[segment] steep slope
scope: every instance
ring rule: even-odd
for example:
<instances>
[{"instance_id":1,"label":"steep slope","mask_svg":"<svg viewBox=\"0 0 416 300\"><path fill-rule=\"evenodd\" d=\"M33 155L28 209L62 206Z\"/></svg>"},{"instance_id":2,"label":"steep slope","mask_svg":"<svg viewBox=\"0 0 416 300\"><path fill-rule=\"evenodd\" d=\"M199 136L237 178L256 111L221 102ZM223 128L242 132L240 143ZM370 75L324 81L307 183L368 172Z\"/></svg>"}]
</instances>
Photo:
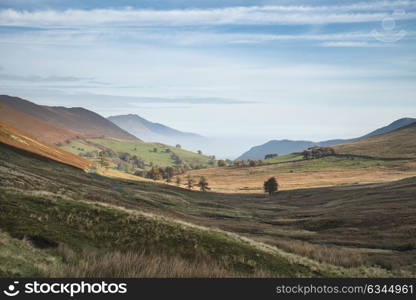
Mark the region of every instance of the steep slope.
<instances>
[{"instance_id":1,"label":"steep slope","mask_svg":"<svg viewBox=\"0 0 416 300\"><path fill-rule=\"evenodd\" d=\"M10 125L31 135L44 142L51 144L61 143L65 141L69 140L81 135L81 133L57 127L23 112L17 110L4 103L0 103L0 117L1 121L5 122Z\"/></svg>"},{"instance_id":2,"label":"steep slope","mask_svg":"<svg viewBox=\"0 0 416 300\"><path fill-rule=\"evenodd\" d=\"M295 152L301 151L313 146L324 146L324 147L357 141L357 140L365 138L379 135L387 133L409 125L416 122L416 118L403 118L398 120L397 120L386 126L378 129L358 138L348 139L336 139L317 142L309 141L274 140L270 141L262 145L253 147L248 151L242 154L237 160L250 160L263 159L265 154L277 154L282 155L289 154Z\"/></svg>"},{"instance_id":3,"label":"steep slope","mask_svg":"<svg viewBox=\"0 0 416 300\"><path fill-rule=\"evenodd\" d=\"M34 137L27 134L3 122L0 122L0 143L9 147L16 148L28 153L34 156L38 156L56 161L68 165L84 170L93 165L93 163L83 158L52 145L47 144L38 140Z\"/></svg>"},{"instance_id":4,"label":"steep slope","mask_svg":"<svg viewBox=\"0 0 416 300\"><path fill-rule=\"evenodd\" d=\"M90 137L101 137L101 136L120 139L137 140L137 138L123 130L105 118L93 112L86 109L77 107L73 108L59 107L54 107L39 105L20 98L1 95L0 98L0 102L9 106L19 111L46 122L54 126L72 131L80 132L83 136Z\"/></svg>"},{"instance_id":5,"label":"steep slope","mask_svg":"<svg viewBox=\"0 0 416 300\"><path fill-rule=\"evenodd\" d=\"M111 116L107 119L109 120L121 128L141 139L145 141L152 142L158 142L170 144L174 144L193 141L197 142L203 139L203 137L199 135L192 133L183 132L169 127L162 124L158 123L151 122L137 115L133 114L127 115Z\"/></svg>"},{"instance_id":6,"label":"steep slope","mask_svg":"<svg viewBox=\"0 0 416 300\"><path fill-rule=\"evenodd\" d=\"M344 154L364 155L383 158L416 158L416 123L415 123L388 133L383 134L357 140L353 142L337 145L333 147L337 153Z\"/></svg>"}]
</instances>

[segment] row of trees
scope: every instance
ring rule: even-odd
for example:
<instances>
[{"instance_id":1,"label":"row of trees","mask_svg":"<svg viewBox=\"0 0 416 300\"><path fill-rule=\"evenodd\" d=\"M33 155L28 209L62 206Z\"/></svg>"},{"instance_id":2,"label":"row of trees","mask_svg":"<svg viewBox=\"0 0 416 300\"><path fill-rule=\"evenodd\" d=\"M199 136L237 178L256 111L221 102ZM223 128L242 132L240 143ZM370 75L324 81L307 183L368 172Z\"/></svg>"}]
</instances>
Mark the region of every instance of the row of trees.
<instances>
[{"instance_id":1,"label":"row of trees","mask_svg":"<svg viewBox=\"0 0 416 300\"><path fill-rule=\"evenodd\" d=\"M134 175L138 176L155 180L165 180L169 182L171 182L174 176L182 174L188 170L187 168L181 167L172 166L168 166L164 168L156 166L152 166L150 170L139 170L134 173Z\"/></svg>"},{"instance_id":2,"label":"row of trees","mask_svg":"<svg viewBox=\"0 0 416 300\"><path fill-rule=\"evenodd\" d=\"M208 182L204 176L201 176L199 180L196 184L200 189L200 190L204 192L211 189L210 188ZM193 178L188 174L188 175L186 178L186 182L185 184L188 189L193 189L195 182ZM180 186L181 184L181 179L178 175L176 178L176 182L177 186Z\"/></svg>"}]
</instances>

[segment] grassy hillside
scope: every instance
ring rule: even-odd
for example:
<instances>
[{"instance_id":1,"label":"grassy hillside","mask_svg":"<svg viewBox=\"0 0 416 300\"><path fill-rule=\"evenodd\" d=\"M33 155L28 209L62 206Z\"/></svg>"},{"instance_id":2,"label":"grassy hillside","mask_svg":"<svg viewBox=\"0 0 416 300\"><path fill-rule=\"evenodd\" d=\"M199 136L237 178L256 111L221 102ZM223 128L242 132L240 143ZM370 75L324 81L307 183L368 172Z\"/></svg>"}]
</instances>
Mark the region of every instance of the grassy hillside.
<instances>
[{"instance_id":1,"label":"grassy hillside","mask_svg":"<svg viewBox=\"0 0 416 300\"><path fill-rule=\"evenodd\" d=\"M364 155L376 157L395 158L416 158L416 123L389 133L363 139L361 139L355 142L337 145L333 147L337 153L346 154Z\"/></svg>"},{"instance_id":2,"label":"grassy hillside","mask_svg":"<svg viewBox=\"0 0 416 300\"><path fill-rule=\"evenodd\" d=\"M87 160L71 153L63 150L55 146L41 142L32 136L25 133L5 123L0 122L0 144L4 144L10 146L20 149L22 151L28 151L33 155L37 155L45 158L50 159L84 170L86 170L95 164Z\"/></svg>"},{"instance_id":3,"label":"grassy hillside","mask_svg":"<svg viewBox=\"0 0 416 300\"><path fill-rule=\"evenodd\" d=\"M303 159L303 155L302 155L294 153L290 154L282 155L268 159L263 159L262 162L264 164L274 164L288 162L292 161L301 160Z\"/></svg>"},{"instance_id":4,"label":"grassy hillside","mask_svg":"<svg viewBox=\"0 0 416 300\"><path fill-rule=\"evenodd\" d=\"M416 191L416 182L414 178L399 182L365 186L285 191L271 198L254 194L228 194L204 193L156 183L116 180L82 172L58 164L35 161L0 147L1 208L0 229L12 238L14 243L27 242L36 249L27 249L28 255L33 251L45 256L46 261L54 261L47 270L40 271L44 275L76 276L96 273L106 277L116 274L154 274L148 276L164 276L158 271L143 271L131 270L132 262L178 261L183 273L198 276L195 272L201 266L216 266L208 276L409 276L416 273L414 248L416 244L413 232L416 227L414 195ZM0 263L2 274L13 272L23 276L34 274L20 269L20 265ZM25 270L37 270L38 267L28 265ZM107 265L110 273L104 272L103 264Z\"/></svg>"},{"instance_id":5,"label":"grassy hillside","mask_svg":"<svg viewBox=\"0 0 416 300\"><path fill-rule=\"evenodd\" d=\"M62 145L62 149L69 151L78 155L83 155L87 152L98 151L109 149L117 153L123 152L128 153L131 155L136 155L145 162L146 166L149 167L152 165L163 167L175 165L178 165L171 154L174 154L185 164L192 166L209 166L211 160L208 156L202 155L182 149L157 143L146 143L138 141L119 140L115 139L93 138L95 139L85 139L71 140L69 143ZM153 152L155 148L157 152Z\"/></svg>"}]
</instances>

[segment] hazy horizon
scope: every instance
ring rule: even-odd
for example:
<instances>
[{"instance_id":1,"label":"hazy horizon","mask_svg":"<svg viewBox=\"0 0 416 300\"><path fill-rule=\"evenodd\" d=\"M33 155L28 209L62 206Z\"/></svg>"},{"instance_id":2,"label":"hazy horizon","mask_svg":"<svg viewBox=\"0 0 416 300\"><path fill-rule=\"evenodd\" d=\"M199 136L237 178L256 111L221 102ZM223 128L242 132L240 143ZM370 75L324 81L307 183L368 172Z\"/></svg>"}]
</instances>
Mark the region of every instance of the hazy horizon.
<instances>
[{"instance_id":1,"label":"hazy horizon","mask_svg":"<svg viewBox=\"0 0 416 300\"><path fill-rule=\"evenodd\" d=\"M62 106L81 106L105 116L125 114L136 114L150 121L160 123L182 131L195 133L215 139L220 145L205 152L232 159L253 146L275 139L308 140L316 141L358 137L401 118L416 116L416 88L415 81L416 69L415 48L416 1L330 1L326 0L300 1L273 0L181 1L116 1L57 1L53 0L21 1L0 0L0 93L24 98L39 104Z\"/></svg>"}]
</instances>

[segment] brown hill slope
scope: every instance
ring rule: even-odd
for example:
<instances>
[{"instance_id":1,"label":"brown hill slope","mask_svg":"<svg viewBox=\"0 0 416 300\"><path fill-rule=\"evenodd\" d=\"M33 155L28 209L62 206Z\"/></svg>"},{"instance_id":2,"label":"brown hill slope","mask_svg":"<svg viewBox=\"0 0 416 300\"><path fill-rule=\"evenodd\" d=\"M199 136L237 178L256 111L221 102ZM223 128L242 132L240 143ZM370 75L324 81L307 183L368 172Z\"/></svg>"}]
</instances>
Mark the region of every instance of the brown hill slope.
<instances>
[{"instance_id":1,"label":"brown hill slope","mask_svg":"<svg viewBox=\"0 0 416 300\"><path fill-rule=\"evenodd\" d=\"M342 154L364 155L383 158L416 158L416 122L410 125L389 133L367 138L361 139L357 141L333 146L336 152Z\"/></svg>"},{"instance_id":2,"label":"brown hill slope","mask_svg":"<svg viewBox=\"0 0 416 300\"><path fill-rule=\"evenodd\" d=\"M19 111L15 109L4 103L0 103L0 120L7 123L15 128L23 131L33 136L42 141L47 143L52 144L63 142L74 138L77 136L81 135L81 133L57 127L46 122Z\"/></svg>"},{"instance_id":3,"label":"brown hill slope","mask_svg":"<svg viewBox=\"0 0 416 300\"><path fill-rule=\"evenodd\" d=\"M136 137L123 130L105 118L93 112L86 109L77 107L73 108L59 107L54 107L39 105L17 97L13 97L5 95L0 95L0 103L6 104L16 110L30 115L35 118L45 121L57 127L64 128L68 130L79 132L86 137L105 137L130 140L138 140Z\"/></svg>"},{"instance_id":4,"label":"brown hill slope","mask_svg":"<svg viewBox=\"0 0 416 300\"><path fill-rule=\"evenodd\" d=\"M3 122L0 122L0 143L4 144L11 147L19 149L27 153L29 153L69 165L86 171L91 166L95 164L74 154L70 153L55 146L39 141L34 137L19 130Z\"/></svg>"}]
</instances>

